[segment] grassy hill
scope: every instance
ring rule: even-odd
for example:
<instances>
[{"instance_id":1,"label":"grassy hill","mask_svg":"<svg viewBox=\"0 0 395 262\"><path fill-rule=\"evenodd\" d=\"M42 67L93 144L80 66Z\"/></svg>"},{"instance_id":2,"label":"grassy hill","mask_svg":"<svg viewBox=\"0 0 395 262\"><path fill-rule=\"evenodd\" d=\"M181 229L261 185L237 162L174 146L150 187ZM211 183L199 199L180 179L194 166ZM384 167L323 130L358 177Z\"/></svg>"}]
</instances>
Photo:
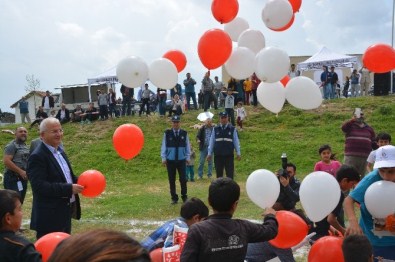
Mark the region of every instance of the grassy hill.
<instances>
[{"instance_id":1,"label":"grassy hill","mask_svg":"<svg viewBox=\"0 0 395 262\"><path fill-rule=\"evenodd\" d=\"M73 222L73 232L80 232L92 228L107 227L126 231L140 239L147 234L146 230L156 227L154 221L172 218L179 214L180 204L174 206L170 205L170 196L166 168L161 166L160 149L163 131L171 125L168 119L156 115L149 117L132 116L98 122L88 125L72 123L64 125L64 144L76 175L88 169L100 170L106 176L107 184L105 192L98 198L82 198L82 220ZM340 128L342 122L351 118L354 107L361 107L365 114L366 122L374 128L376 132L385 131L395 136L395 96L369 97L336 100L325 102L317 110L301 111L287 104L277 117L260 106L255 110L247 105L248 118L245 122L244 131L239 133L242 156L241 162L235 161L235 179L242 187L242 196L235 216L241 218L260 219L262 211L248 199L245 190L245 182L249 174L255 170L263 168L274 171L281 167L281 153L286 151L289 161L297 164L297 177L301 179L312 171L315 163L319 160L318 149L320 145L329 143L339 160L343 161L344 136ZM145 143L142 152L132 160L126 161L118 157L112 146L112 136L115 129L123 123L133 123L141 128L145 137ZM191 127L199 121L195 118L200 111L190 111L183 115L181 125L188 131L197 154L197 160L195 164L195 173L197 173L198 157L198 149L195 139L197 131ZM188 183L188 195L199 197L207 203L207 194L209 182L207 178L193 183ZM26 220L30 218L31 192L29 188L24 208ZM2 149L13 138L11 134L0 133L0 145ZM39 135L34 128L29 134L29 142ZM28 238L34 239L32 232L27 231ZM3 163L0 163L0 170L4 170ZM213 122L219 122L216 114ZM13 129L17 126L13 125L7 129ZM179 183L176 190L180 192Z\"/></svg>"}]
</instances>

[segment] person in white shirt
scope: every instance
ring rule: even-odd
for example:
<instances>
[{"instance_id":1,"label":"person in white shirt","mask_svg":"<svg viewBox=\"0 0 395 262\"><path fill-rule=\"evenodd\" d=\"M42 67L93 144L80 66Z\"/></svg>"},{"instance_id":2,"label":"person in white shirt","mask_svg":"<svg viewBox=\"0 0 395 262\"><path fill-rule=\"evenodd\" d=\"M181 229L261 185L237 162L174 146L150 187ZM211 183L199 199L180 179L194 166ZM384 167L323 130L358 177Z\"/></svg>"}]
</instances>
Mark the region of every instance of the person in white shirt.
<instances>
[{"instance_id":1,"label":"person in white shirt","mask_svg":"<svg viewBox=\"0 0 395 262\"><path fill-rule=\"evenodd\" d=\"M237 121L237 125L240 127L240 131L244 130L243 129L243 120L247 117L247 113L244 107L242 102L238 102L236 110Z\"/></svg>"}]
</instances>

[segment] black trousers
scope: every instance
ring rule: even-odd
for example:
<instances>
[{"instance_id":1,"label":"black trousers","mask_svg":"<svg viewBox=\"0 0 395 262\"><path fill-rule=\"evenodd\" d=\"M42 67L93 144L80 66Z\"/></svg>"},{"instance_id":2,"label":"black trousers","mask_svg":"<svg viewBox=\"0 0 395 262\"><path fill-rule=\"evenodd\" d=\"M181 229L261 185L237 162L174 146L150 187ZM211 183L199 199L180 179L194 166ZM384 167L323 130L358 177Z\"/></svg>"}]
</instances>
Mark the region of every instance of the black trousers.
<instances>
[{"instance_id":1,"label":"black trousers","mask_svg":"<svg viewBox=\"0 0 395 262\"><path fill-rule=\"evenodd\" d=\"M149 98L143 98L142 101L141 107L139 113L140 116L144 110L145 105L146 107L146 114L149 115L150 113L150 102Z\"/></svg>"},{"instance_id":2,"label":"black trousers","mask_svg":"<svg viewBox=\"0 0 395 262\"><path fill-rule=\"evenodd\" d=\"M170 189L171 199L174 201L178 201L179 198L176 192L176 183L175 185L176 177L176 172L178 171L179 176L179 180L181 188L181 196L183 200L187 199L187 190L186 169L186 160L180 160L176 161L172 160L167 160L167 165L168 177Z\"/></svg>"},{"instance_id":3,"label":"black trousers","mask_svg":"<svg viewBox=\"0 0 395 262\"><path fill-rule=\"evenodd\" d=\"M215 155L214 157L214 161L216 172L216 178L223 177L223 171L225 168L226 176L232 179L234 178L234 157L233 155L227 156L221 156Z\"/></svg>"},{"instance_id":4,"label":"black trousers","mask_svg":"<svg viewBox=\"0 0 395 262\"><path fill-rule=\"evenodd\" d=\"M253 102L253 106L257 106L257 89L253 90L252 89Z\"/></svg>"}]
</instances>

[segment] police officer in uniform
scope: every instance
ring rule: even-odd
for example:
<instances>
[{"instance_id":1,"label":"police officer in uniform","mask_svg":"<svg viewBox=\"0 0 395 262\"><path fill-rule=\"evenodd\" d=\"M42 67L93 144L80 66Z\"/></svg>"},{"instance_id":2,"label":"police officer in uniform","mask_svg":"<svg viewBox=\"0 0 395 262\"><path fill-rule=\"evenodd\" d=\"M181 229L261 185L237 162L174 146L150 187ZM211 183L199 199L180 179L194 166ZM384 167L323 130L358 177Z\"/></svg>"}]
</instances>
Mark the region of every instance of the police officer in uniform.
<instances>
[{"instance_id":1,"label":"police officer in uniform","mask_svg":"<svg viewBox=\"0 0 395 262\"><path fill-rule=\"evenodd\" d=\"M223 170L225 169L227 177L233 179L234 175L234 151L236 151L237 159L241 160L240 146L237 131L228 121L228 116L227 112L219 112L220 120L220 124L215 127L211 135L208 150L207 161L211 160L213 152L214 154L214 161L216 172L217 178L222 177L223 175Z\"/></svg>"},{"instance_id":2,"label":"police officer in uniform","mask_svg":"<svg viewBox=\"0 0 395 262\"><path fill-rule=\"evenodd\" d=\"M36 250L33 244L20 235L16 234L16 233L20 228L22 221L22 207L20 194L12 190L0 190L0 261L4 262L27 261L41 261L41 255Z\"/></svg>"},{"instance_id":3,"label":"police officer in uniform","mask_svg":"<svg viewBox=\"0 0 395 262\"><path fill-rule=\"evenodd\" d=\"M186 163L190 161L190 144L187 132L180 128L180 116L176 115L172 117L172 128L165 131L162 141L161 151L162 165L167 167L168 177L170 188L170 192L172 201L171 204L177 204L179 198L176 192L176 186L175 182L176 178L176 173L178 170L180 184L181 188L181 197L184 203L187 199L187 191L186 168Z\"/></svg>"}]
</instances>

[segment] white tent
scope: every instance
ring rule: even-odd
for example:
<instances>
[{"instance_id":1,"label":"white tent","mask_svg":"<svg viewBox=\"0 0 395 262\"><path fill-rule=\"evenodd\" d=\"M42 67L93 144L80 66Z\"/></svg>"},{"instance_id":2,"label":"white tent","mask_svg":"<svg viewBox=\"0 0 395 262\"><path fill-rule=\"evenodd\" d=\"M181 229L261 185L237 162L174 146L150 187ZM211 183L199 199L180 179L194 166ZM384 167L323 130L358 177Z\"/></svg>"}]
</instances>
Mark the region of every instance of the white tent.
<instances>
[{"instance_id":1,"label":"white tent","mask_svg":"<svg viewBox=\"0 0 395 262\"><path fill-rule=\"evenodd\" d=\"M88 84L99 83L104 83L102 82L109 83L117 83L118 81L118 79L116 73L116 68L115 66L102 73L91 78L88 78Z\"/></svg>"},{"instance_id":2,"label":"white tent","mask_svg":"<svg viewBox=\"0 0 395 262\"><path fill-rule=\"evenodd\" d=\"M335 66L336 68L347 67L352 68L355 64L359 63L357 57L334 53L326 47L322 47L322 49L318 52L308 59L302 62L297 64L297 69L302 71L313 70L321 70L324 65L328 66Z\"/></svg>"}]
</instances>

